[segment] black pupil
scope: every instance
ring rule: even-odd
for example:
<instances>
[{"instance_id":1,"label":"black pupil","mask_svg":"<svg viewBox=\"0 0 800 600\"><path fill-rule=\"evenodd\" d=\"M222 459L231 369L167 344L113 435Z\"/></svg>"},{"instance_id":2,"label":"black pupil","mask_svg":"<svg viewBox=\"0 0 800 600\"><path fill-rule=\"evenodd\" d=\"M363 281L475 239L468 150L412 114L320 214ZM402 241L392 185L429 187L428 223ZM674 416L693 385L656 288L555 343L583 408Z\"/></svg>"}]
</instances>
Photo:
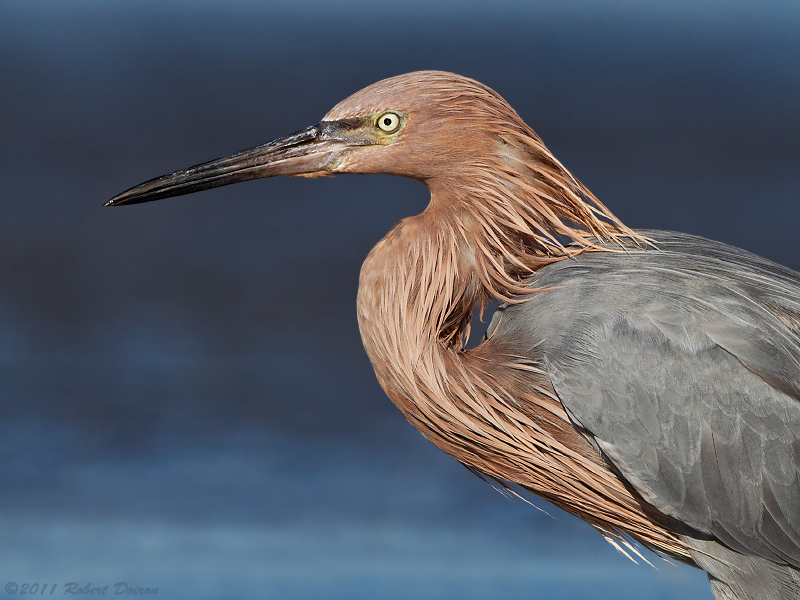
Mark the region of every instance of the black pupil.
<instances>
[{"instance_id":1,"label":"black pupil","mask_svg":"<svg viewBox=\"0 0 800 600\"><path fill-rule=\"evenodd\" d=\"M392 120L388 117L387 116L384 120L384 125L388 127L389 126L392 124Z\"/></svg>"}]
</instances>

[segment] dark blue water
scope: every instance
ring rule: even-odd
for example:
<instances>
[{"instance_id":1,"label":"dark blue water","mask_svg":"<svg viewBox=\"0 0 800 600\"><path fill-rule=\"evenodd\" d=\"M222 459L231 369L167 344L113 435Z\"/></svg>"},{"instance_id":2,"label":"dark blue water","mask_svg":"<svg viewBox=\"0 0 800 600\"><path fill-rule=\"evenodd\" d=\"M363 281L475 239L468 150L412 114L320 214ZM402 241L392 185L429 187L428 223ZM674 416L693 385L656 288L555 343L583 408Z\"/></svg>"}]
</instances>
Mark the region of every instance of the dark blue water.
<instances>
[{"instance_id":1,"label":"dark blue water","mask_svg":"<svg viewBox=\"0 0 800 600\"><path fill-rule=\"evenodd\" d=\"M421 68L450 70L478 78L504 95L566 165L630 226L686 231L721 239L800 269L800 11L796 3L626 2L497 3L395 2L388 6L355 1L331 3L189 2L34 2L0 4L0 586L27 583L85 584L157 587L161 598L669 598L710 598L704 573L645 555L658 568L632 564L586 525L539 500L536 507L507 499L431 446L408 425L380 391L361 346L354 312L358 270L365 255L397 219L423 210L428 196L420 183L377 176L260 181L152 204L112 210L100 208L107 198L145 179L255 145L314 123L337 101L377 79Z\"/></svg>"}]
</instances>

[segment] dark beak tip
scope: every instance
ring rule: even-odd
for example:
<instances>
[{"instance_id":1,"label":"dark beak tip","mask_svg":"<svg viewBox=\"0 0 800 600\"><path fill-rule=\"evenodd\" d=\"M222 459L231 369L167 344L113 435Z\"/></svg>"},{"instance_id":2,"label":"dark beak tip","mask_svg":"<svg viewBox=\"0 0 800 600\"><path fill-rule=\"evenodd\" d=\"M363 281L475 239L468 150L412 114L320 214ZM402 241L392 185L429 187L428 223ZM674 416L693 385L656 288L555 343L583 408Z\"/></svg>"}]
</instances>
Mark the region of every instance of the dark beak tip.
<instances>
[{"instance_id":1,"label":"dark beak tip","mask_svg":"<svg viewBox=\"0 0 800 600\"><path fill-rule=\"evenodd\" d=\"M229 156L149 180L115 196L105 203L105 207L135 204L188 194L243 181L279 175L304 175L313 176L324 169L324 163L332 154L333 150L321 143L329 141L321 136L319 124L274 141Z\"/></svg>"},{"instance_id":2,"label":"dark beak tip","mask_svg":"<svg viewBox=\"0 0 800 600\"><path fill-rule=\"evenodd\" d=\"M119 195L114 197L109 200L103 204L103 207L110 207L123 206L130 203L126 201L124 193Z\"/></svg>"}]
</instances>

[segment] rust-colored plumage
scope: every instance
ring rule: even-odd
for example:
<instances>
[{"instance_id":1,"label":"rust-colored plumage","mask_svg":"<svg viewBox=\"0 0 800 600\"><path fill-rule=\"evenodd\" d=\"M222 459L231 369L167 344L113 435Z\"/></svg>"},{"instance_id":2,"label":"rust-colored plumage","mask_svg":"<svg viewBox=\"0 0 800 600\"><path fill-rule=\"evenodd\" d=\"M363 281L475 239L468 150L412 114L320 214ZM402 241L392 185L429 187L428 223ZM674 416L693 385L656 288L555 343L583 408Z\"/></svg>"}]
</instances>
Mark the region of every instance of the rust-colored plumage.
<instances>
[{"instance_id":1,"label":"rust-colored plumage","mask_svg":"<svg viewBox=\"0 0 800 600\"><path fill-rule=\"evenodd\" d=\"M629 230L556 160L538 137L499 95L476 81L448 73L427 71L390 78L361 90L332 109L319 124L259 147L146 182L110 200L111 205L144 202L255 178L282 175L314 177L343 173L386 173L423 180L432 194L424 213L402 220L372 249L360 273L358 319L364 345L382 388L408 419L427 439L475 472L512 489L528 490L589 522L619 548L631 538L652 549L705 568L719 599L800 598L800 438L800 346L796 325L800 320L800 275L739 250L697 238L657 232L646 235ZM493 333L473 349L465 349L471 313L493 299L506 303Z\"/></svg>"},{"instance_id":2,"label":"rust-colored plumage","mask_svg":"<svg viewBox=\"0 0 800 600\"><path fill-rule=\"evenodd\" d=\"M427 72L393 78L389 93L412 86L424 89L425 97L413 96L422 105L434 105L451 125L434 129L430 144L450 148L459 129L469 153L457 166L438 176L423 179L431 191L430 206L420 215L402 220L371 252L361 270L357 312L364 344L382 387L406 417L435 445L478 473L525 488L592 523L606 535L625 533L655 549L683 559L689 555L677 534L645 511L641 502L609 469L593 446L575 429L541 370L498 341L490 340L471 350L463 350L473 307L490 299L520 302L533 291L523 281L542 266L588 250L609 250L598 239L617 245L641 239L623 225L555 159L532 130L502 98L478 82L445 73ZM377 112L386 102L387 87L383 82L367 88L335 107L325 118L333 120L358 112ZM475 123L492 133L475 140L468 128ZM407 135L412 135L413 119L409 119Z\"/></svg>"}]
</instances>

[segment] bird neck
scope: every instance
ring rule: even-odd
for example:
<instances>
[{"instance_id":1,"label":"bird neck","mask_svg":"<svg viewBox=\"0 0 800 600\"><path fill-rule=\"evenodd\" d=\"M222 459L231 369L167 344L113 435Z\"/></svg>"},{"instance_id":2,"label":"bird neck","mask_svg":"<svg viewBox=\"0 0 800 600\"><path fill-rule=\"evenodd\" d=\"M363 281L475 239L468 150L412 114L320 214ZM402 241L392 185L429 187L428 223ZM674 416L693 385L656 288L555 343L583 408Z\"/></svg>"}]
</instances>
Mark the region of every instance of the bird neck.
<instances>
[{"instance_id":1,"label":"bird neck","mask_svg":"<svg viewBox=\"0 0 800 600\"><path fill-rule=\"evenodd\" d=\"M675 531L657 524L643 510L639 501L604 464L601 456L571 423L541 366L517 355L513 348L503 348L503 340L492 338L469 351L463 349L471 312L476 304L517 293L530 293L517 278L537 266L569 256L569 252L546 254L536 247L536 239L514 243L514 228L525 228L525 218L507 211L500 237L491 233L481 211L451 190L432 186L432 202L423 214L400 221L370 252L361 270L358 297L358 321L364 345L381 386L407 419L431 442L475 472L501 483L512 482L587 520L608 537L624 540L620 532L679 559L687 554Z\"/></svg>"},{"instance_id":2,"label":"bird neck","mask_svg":"<svg viewBox=\"0 0 800 600\"><path fill-rule=\"evenodd\" d=\"M473 309L495 299L513 302L522 301L532 292L523 281L544 265L574 255L590 246L590 242L570 247L563 246L561 238L569 235L580 243L588 238L586 229L574 230L562 225L557 231L546 219L561 223L556 214L544 215L537 208L542 187L492 176L498 169L490 167L483 176L440 178L426 182L431 192L431 202L422 214L402 220L373 248L362 267L358 299L358 318L364 344L379 380L389 396L407 413L409 397L416 402L422 396L436 398L449 393L453 377L447 374L448 364L461 359ZM562 191L549 189L550 196ZM420 391L421 380L427 391Z\"/></svg>"},{"instance_id":3,"label":"bird neck","mask_svg":"<svg viewBox=\"0 0 800 600\"><path fill-rule=\"evenodd\" d=\"M464 373L458 373L464 338L473 306L485 297L475 272L473 250L468 238L451 230L452 218L441 218L440 207L433 202L423 214L402 220L370 252L361 270L358 295L358 321L364 345L379 382L387 394L406 417L422 434L441 449L465 463L479 469L464 451L451 444L454 438L440 431L440 423L464 418L451 401L456 390L468 385Z\"/></svg>"},{"instance_id":4,"label":"bird neck","mask_svg":"<svg viewBox=\"0 0 800 600\"><path fill-rule=\"evenodd\" d=\"M437 446L471 466L479 468L474 462L452 446L452 438L437 433L438 425L431 412L446 411L437 418L446 422L470 417L452 407L470 405L470 388L483 387L483 396L503 394L502 372L488 375L492 382L480 381L471 361L476 360L476 353L464 351L473 309L492 299L516 300L529 292L521 280L539 267L569 255L568 251L548 254L522 241L524 233L506 225L496 231L491 229L495 221L485 218L484 211L458 181L428 182L432 195L430 204L422 214L402 220L370 252L361 270L358 298L358 319L364 345L382 388L409 420ZM505 220L521 228L526 226L524 217L510 216ZM488 360L478 369L498 371Z\"/></svg>"},{"instance_id":5,"label":"bird neck","mask_svg":"<svg viewBox=\"0 0 800 600\"><path fill-rule=\"evenodd\" d=\"M410 389L415 369L435 352L445 349L461 350L472 307L484 299L484 293L475 272L474 248L463 230L459 233L451 228L452 218L441 218L441 209L432 203L423 214L400 221L370 252L361 270L358 297L358 318L364 344L381 381L397 391Z\"/></svg>"}]
</instances>

